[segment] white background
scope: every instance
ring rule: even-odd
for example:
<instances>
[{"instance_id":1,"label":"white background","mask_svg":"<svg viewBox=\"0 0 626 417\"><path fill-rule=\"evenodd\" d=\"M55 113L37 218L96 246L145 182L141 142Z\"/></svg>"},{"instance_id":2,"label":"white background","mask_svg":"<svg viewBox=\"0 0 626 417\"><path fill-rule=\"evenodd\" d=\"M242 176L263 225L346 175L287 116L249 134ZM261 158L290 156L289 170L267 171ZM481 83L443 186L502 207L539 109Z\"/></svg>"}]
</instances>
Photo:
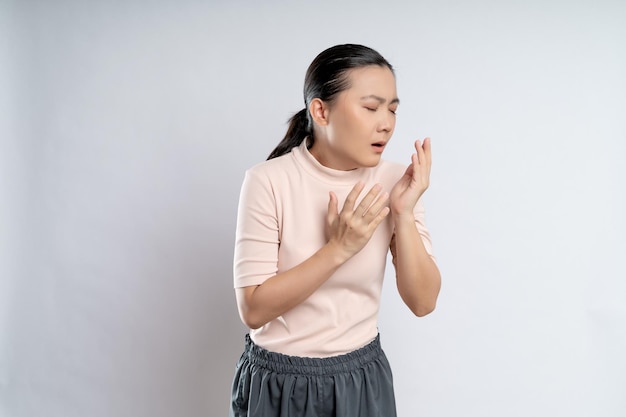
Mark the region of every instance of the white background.
<instances>
[{"instance_id":1,"label":"white background","mask_svg":"<svg viewBox=\"0 0 626 417\"><path fill-rule=\"evenodd\" d=\"M361 43L376 48L396 67L400 106L397 129L385 158L408 163L414 138L433 137L434 159L431 188L425 197L428 223L444 281L437 311L423 319L413 317L397 296L390 269L384 291L380 322L383 344L393 366L399 416L626 416L626 162L626 1L396 1L359 2L93 1L20 1L0 0L0 417L226 416L234 365L243 347L244 328L237 315L232 287L232 258L237 197L245 169L263 160L284 134L287 118L303 107L301 92L305 69L318 52L337 43Z\"/></svg>"}]
</instances>

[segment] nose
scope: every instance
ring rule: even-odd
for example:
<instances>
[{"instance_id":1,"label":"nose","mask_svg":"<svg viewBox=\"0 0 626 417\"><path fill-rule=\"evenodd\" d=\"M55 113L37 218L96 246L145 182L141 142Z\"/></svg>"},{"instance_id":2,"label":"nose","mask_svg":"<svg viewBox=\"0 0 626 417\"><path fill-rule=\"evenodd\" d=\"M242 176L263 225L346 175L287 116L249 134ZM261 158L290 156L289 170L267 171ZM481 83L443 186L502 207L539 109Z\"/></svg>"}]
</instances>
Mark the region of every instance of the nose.
<instances>
[{"instance_id":1,"label":"nose","mask_svg":"<svg viewBox=\"0 0 626 417\"><path fill-rule=\"evenodd\" d=\"M389 111L385 111L384 114L379 121L378 126L378 131L381 131L390 132L394 129L395 125L395 115Z\"/></svg>"}]
</instances>

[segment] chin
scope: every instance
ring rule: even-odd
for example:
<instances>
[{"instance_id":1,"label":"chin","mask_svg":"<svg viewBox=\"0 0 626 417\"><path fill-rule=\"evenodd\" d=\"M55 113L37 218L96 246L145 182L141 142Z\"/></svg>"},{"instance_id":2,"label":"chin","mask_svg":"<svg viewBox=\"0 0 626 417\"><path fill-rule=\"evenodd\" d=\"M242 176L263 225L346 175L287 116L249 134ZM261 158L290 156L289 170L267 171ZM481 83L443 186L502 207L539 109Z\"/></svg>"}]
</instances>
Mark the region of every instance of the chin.
<instances>
[{"instance_id":1,"label":"chin","mask_svg":"<svg viewBox=\"0 0 626 417\"><path fill-rule=\"evenodd\" d=\"M361 168L373 168L376 166L380 163L380 159L377 161L364 161L361 163L360 163L358 167Z\"/></svg>"},{"instance_id":2,"label":"chin","mask_svg":"<svg viewBox=\"0 0 626 417\"><path fill-rule=\"evenodd\" d=\"M375 158L370 158L361 162L359 165L361 166L359 167L367 168L376 167L380 162L381 158L379 157Z\"/></svg>"}]
</instances>

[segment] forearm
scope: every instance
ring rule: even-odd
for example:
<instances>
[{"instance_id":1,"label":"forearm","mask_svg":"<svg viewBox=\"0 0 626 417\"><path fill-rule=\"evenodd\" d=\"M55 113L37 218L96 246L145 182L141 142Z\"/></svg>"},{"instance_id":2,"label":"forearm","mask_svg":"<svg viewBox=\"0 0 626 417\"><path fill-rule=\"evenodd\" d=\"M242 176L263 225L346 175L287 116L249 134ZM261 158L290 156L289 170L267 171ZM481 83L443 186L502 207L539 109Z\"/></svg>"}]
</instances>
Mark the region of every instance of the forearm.
<instances>
[{"instance_id":1,"label":"forearm","mask_svg":"<svg viewBox=\"0 0 626 417\"><path fill-rule=\"evenodd\" d=\"M441 285L441 279L439 269L426 250L412 215L402 216L398 215L393 217L395 228L395 245L394 264L396 271L398 292L405 303L417 316L423 316L434 310Z\"/></svg>"},{"instance_id":2,"label":"forearm","mask_svg":"<svg viewBox=\"0 0 626 417\"><path fill-rule=\"evenodd\" d=\"M245 324L252 329L258 328L287 312L304 301L320 287L350 257L332 243L328 243L305 261L289 270L282 272L268 279L262 284L258 286L241 288L237 289L237 298L240 315Z\"/></svg>"}]
</instances>

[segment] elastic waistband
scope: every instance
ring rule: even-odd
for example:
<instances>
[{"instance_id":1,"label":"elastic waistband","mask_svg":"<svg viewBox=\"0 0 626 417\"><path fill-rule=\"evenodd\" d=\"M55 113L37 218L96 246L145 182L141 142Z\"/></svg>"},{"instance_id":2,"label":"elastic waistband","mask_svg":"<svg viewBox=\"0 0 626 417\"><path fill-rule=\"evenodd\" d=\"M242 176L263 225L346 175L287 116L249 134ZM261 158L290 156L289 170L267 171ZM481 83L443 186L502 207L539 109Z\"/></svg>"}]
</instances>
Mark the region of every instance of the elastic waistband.
<instances>
[{"instance_id":1,"label":"elastic waistband","mask_svg":"<svg viewBox=\"0 0 626 417\"><path fill-rule=\"evenodd\" d=\"M384 355L380 342L380 335L377 335L375 339L365 346L352 352L341 355L323 358L300 357L287 355L269 351L255 344L247 333L246 338L246 345L244 354L250 363L274 372L291 374L310 375L328 375L352 371L360 368L364 365L374 361Z\"/></svg>"}]
</instances>

